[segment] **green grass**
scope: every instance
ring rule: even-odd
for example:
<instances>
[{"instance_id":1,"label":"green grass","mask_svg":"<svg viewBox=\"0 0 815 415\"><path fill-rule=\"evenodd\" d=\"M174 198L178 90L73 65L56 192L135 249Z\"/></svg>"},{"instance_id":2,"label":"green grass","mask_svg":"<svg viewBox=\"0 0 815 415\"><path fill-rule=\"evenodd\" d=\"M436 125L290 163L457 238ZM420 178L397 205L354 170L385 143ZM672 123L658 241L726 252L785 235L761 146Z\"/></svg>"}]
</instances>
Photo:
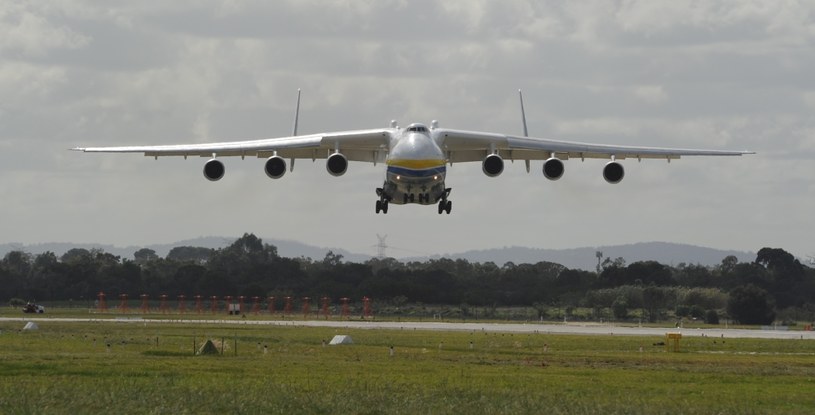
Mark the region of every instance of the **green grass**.
<instances>
[{"instance_id":1,"label":"green grass","mask_svg":"<svg viewBox=\"0 0 815 415\"><path fill-rule=\"evenodd\" d=\"M435 413L585 413L620 414L689 413L812 413L815 407L815 342L802 340L683 338L679 354L652 344L664 339L620 336L583 336L382 330L340 330L329 328L122 323L68 323L43 321L38 331L20 332L21 322L0 322L0 414L83 413L327 413L394 414ZM193 356L193 346L208 338L225 342L224 356ZM321 346L336 334L351 334L355 345ZM394 346L395 356L389 356L389 347Z\"/></svg>"}]
</instances>

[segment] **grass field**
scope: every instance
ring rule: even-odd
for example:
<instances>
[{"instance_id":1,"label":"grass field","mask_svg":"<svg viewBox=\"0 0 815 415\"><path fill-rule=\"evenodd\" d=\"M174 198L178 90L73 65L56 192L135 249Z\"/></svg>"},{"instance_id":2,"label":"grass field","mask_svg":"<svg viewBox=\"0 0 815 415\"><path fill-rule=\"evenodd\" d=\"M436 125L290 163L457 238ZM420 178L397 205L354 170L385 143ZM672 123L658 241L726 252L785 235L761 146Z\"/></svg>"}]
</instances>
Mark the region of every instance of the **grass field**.
<instances>
[{"instance_id":1,"label":"grass field","mask_svg":"<svg viewBox=\"0 0 815 415\"><path fill-rule=\"evenodd\" d=\"M342 330L322 328L124 323L71 323L43 321L37 331L21 331L21 322L0 322L0 414L85 413L363 413L546 413L652 414L657 413L815 413L815 344L810 340L784 340L683 338L678 354L652 344L665 339L615 336L575 336L382 330ZM194 356L192 350L207 338L223 343L224 355ZM322 346L336 334L352 335L354 345Z\"/></svg>"}]
</instances>

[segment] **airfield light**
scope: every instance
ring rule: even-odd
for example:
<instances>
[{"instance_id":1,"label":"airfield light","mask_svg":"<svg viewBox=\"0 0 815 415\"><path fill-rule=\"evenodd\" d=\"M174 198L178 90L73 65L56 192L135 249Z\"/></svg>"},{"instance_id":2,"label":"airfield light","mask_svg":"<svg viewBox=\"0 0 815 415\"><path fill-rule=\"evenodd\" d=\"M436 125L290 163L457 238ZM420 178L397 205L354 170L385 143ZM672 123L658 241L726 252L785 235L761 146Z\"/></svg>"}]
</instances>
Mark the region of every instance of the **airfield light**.
<instances>
[{"instance_id":1,"label":"airfield light","mask_svg":"<svg viewBox=\"0 0 815 415\"><path fill-rule=\"evenodd\" d=\"M218 310L218 297L216 296L210 296L210 307L212 314L216 314Z\"/></svg>"},{"instance_id":2,"label":"airfield light","mask_svg":"<svg viewBox=\"0 0 815 415\"><path fill-rule=\"evenodd\" d=\"M232 296L225 296L226 308L227 314L232 314Z\"/></svg>"},{"instance_id":3,"label":"airfield light","mask_svg":"<svg viewBox=\"0 0 815 415\"><path fill-rule=\"evenodd\" d=\"M399 175L397 175L396 178L396 180L401 180L401 176Z\"/></svg>"},{"instance_id":4,"label":"airfield light","mask_svg":"<svg viewBox=\"0 0 815 415\"><path fill-rule=\"evenodd\" d=\"M236 314L243 314L244 310L244 304L246 297L244 296L240 296L238 297L239 301L239 309L238 309Z\"/></svg>"},{"instance_id":5,"label":"airfield light","mask_svg":"<svg viewBox=\"0 0 815 415\"><path fill-rule=\"evenodd\" d=\"M160 297L160 305L159 309L162 314L166 314L168 313L168 309L167 300L168 296L165 294L161 294Z\"/></svg>"},{"instance_id":6,"label":"airfield light","mask_svg":"<svg viewBox=\"0 0 815 415\"><path fill-rule=\"evenodd\" d=\"M274 296L270 296L267 300L268 302L268 310L270 315L272 315L274 313L275 309L275 298Z\"/></svg>"},{"instance_id":7,"label":"airfield light","mask_svg":"<svg viewBox=\"0 0 815 415\"><path fill-rule=\"evenodd\" d=\"M321 298L322 307L321 308L321 312L327 321L330 315L329 306L330 302L330 298L329 298L325 296Z\"/></svg>"},{"instance_id":8,"label":"airfield light","mask_svg":"<svg viewBox=\"0 0 815 415\"><path fill-rule=\"evenodd\" d=\"M256 315L258 315L260 310L260 297L256 296L252 297L253 302L252 313Z\"/></svg>"},{"instance_id":9,"label":"airfield light","mask_svg":"<svg viewBox=\"0 0 815 415\"><path fill-rule=\"evenodd\" d=\"M142 294L141 296L140 294L141 302L141 313L143 314L147 314L149 309L148 308L148 302L149 296L146 294Z\"/></svg>"},{"instance_id":10,"label":"airfield light","mask_svg":"<svg viewBox=\"0 0 815 415\"><path fill-rule=\"evenodd\" d=\"M302 298L303 302L303 306L302 311L303 311L304 319L308 317L310 313L310 297L304 297Z\"/></svg>"},{"instance_id":11,"label":"airfield light","mask_svg":"<svg viewBox=\"0 0 815 415\"><path fill-rule=\"evenodd\" d=\"M349 317L350 313L349 303L350 299L346 297L342 297L344 298L340 298L341 303L342 303L341 311L341 315L344 319L345 318Z\"/></svg>"},{"instance_id":12,"label":"airfield light","mask_svg":"<svg viewBox=\"0 0 815 415\"><path fill-rule=\"evenodd\" d=\"M186 303L185 299L186 299L185 295L181 294L182 295L178 295L178 312L183 315L186 311Z\"/></svg>"},{"instance_id":13,"label":"airfield light","mask_svg":"<svg viewBox=\"0 0 815 415\"><path fill-rule=\"evenodd\" d=\"M106 312L107 310L107 306L105 300L105 293L100 291L98 294L97 308L98 312Z\"/></svg>"},{"instance_id":14,"label":"airfield light","mask_svg":"<svg viewBox=\"0 0 815 415\"><path fill-rule=\"evenodd\" d=\"M120 294L119 297L120 298L119 311L123 313L127 313L128 311L128 295L126 294Z\"/></svg>"},{"instance_id":15,"label":"airfield light","mask_svg":"<svg viewBox=\"0 0 815 415\"><path fill-rule=\"evenodd\" d=\"M363 297L364 314L363 315L364 318L372 318L371 299L367 297Z\"/></svg>"},{"instance_id":16,"label":"airfield light","mask_svg":"<svg viewBox=\"0 0 815 415\"><path fill-rule=\"evenodd\" d=\"M285 302L284 307L284 313L287 315L291 315L292 311L292 297L288 296L284 297Z\"/></svg>"},{"instance_id":17,"label":"airfield light","mask_svg":"<svg viewBox=\"0 0 815 415\"><path fill-rule=\"evenodd\" d=\"M202 314L203 313L202 296L200 295L196 295L194 296L196 307L196 311L198 314Z\"/></svg>"}]
</instances>

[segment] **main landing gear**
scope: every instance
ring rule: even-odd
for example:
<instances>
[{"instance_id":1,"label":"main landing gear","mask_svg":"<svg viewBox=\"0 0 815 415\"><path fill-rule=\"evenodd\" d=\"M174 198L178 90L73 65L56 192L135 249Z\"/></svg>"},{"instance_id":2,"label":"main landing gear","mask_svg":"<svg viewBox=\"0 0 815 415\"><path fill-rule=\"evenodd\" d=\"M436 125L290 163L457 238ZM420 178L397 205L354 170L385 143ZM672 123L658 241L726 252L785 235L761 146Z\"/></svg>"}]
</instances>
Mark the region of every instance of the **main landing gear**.
<instances>
[{"instance_id":1,"label":"main landing gear","mask_svg":"<svg viewBox=\"0 0 815 415\"><path fill-rule=\"evenodd\" d=\"M442 214L444 212L449 215L452 209L452 202L447 199L452 189L450 188L446 188L438 204L438 214Z\"/></svg>"},{"instance_id":2,"label":"main landing gear","mask_svg":"<svg viewBox=\"0 0 815 415\"><path fill-rule=\"evenodd\" d=\"M380 199L376 201L376 214L379 214L381 212L386 215L388 211L388 199L385 194L382 188L376 188L376 192Z\"/></svg>"},{"instance_id":3,"label":"main landing gear","mask_svg":"<svg viewBox=\"0 0 815 415\"><path fill-rule=\"evenodd\" d=\"M446 214L450 214L452 207L452 201L445 199L443 199L439 201L438 208L438 214L442 214L444 211Z\"/></svg>"}]
</instances>

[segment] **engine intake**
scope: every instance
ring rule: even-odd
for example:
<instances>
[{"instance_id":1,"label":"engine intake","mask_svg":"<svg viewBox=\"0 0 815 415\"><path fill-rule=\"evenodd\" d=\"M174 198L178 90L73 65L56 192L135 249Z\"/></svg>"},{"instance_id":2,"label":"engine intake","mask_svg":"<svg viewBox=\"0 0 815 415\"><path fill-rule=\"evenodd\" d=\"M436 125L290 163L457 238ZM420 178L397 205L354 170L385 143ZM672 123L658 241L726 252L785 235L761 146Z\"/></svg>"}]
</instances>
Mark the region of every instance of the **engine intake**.
<instances>
[{"instance_id":1,"label":"engine intake","mask_svg":"<svg viewBox=\"0 0 815 415\"><path fill-rule=\"evenodd\" d=\"M560 179L564 173L565 169L564 163L560 159L553 157L551 157L544 162L543 167L543 173L546 178L554 181Z\"/></svg>"},{"instance_id":2,"label":"engine intake","mask_svg":"<svg viewBox=\"0 0 815 415\"><path fill-rule=\"evenodd\" d=\"M335 153L328 157L326 164L326 168L329 173L333 176L341 176L346 173L348 166L348 160L343 154L339 153Z\"/></svg>"},{"instance_id":3,"label":"engine intake","mask_svg":"<svg viewBox=\"0 0 815 415\"><path fill-rule=\"evenodd\" d=\"M211 159L206 162L203 169L203 173L206 179L210 181L217 181L224 177L225 172L225 168L222 162L215 159Z\"/></svg>"},{"instance_id":4,"label":"engine intake","mask_svg":"<svg viewBox=\"0 0 815 415\"><path fill-rule=\"evenodd\" d=\"M604 166L603 172L603 176L606 181L611 184L616 184L620 182L624 177L624 170L623 166L619 163L615 161L611 161Z\"/></svg>"},{"instance_id":5,"label":"engine intake","mask_svg":"<svg viewBox=\"0 0 815 415\"><path fill-rule=\"evenodd\" d=\"M276 155L271 157L266 161L264 166L264 170L267 176L272 179L279 179L285 174L286 170L286 161L281 157Z\"/></svg>"},{"instance_id":6,"label":"engine intake","mask_svg":"<svg viewBox=\"0 0 815 415\"><path fill-rule=\"evenodd\" d=\"M504 168L504 163L502 157L497 154L490 154L483 159L482 166L482 172L489 177L495 177L499 175L503 172Z\"/></svg>"}]
</instances>

